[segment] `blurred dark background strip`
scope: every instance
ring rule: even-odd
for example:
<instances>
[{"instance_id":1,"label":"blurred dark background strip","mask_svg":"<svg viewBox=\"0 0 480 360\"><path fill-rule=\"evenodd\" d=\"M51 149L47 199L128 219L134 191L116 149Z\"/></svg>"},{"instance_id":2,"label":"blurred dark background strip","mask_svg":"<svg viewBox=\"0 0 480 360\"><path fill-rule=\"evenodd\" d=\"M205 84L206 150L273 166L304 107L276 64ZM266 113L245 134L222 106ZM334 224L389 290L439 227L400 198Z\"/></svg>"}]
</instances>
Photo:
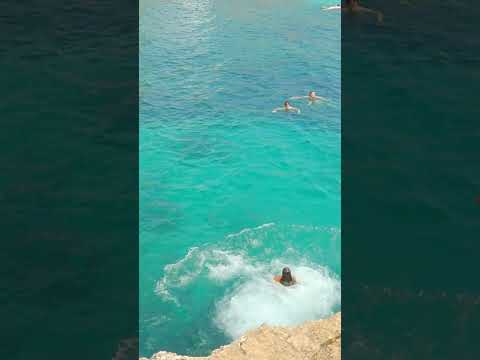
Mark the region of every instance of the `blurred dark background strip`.
<instances>
[{"instance_id":1,"label":"blurred dark background strip","mask_svg":"<svg viewBox=\"0 0 480 360\"><path fill-rule=\"evenodd\" d=\"M136 340L138 329L138 1L61 1L3 2L0 6L0 54L2 89L0 105L2 118L0 180L2 259L2 346L0 352L4 359L110 359L120 351L136 359Z\"/></svg>"},{"instance_id":2,"label":"blurred dark background strip","mask_svg":"<svg viewBox=\"0 0 480 360\"><path fill-rule=\"evenodd\" d=\"M451 1L414 0L372 1L364 0L360 5L383 13L383 23L374 15L344 12L342 19L342 310L343 323L342 356L346 359L480 359L479 333L480 315L480 283L478 279L478 266L480 223L480 170L480 126L478 122L478 95L480 91L480 65L479 8L476 2L463 0Z\"/></svg>"}]
</instances>

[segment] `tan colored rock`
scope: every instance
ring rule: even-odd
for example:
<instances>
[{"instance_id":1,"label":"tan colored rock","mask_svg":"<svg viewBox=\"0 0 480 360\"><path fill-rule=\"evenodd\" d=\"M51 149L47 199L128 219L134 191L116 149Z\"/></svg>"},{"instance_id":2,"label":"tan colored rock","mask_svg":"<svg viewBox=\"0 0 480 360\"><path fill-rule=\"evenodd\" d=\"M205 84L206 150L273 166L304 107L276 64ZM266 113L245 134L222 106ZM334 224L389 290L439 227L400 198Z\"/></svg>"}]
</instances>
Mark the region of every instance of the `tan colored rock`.
<instances>
[{"instance_id":1,"label":"tan colored rock","mask_svg":"<svg viewBox=\"0 0 480 360\"><path fill-rule=\"evenodd\" d=\"M182 360L194 359L196 360L207 359L209 358L201 357L190 357L186 356L178 355L174 353L164 352L166 351L161 351L161 352L154 354L150 359L150 360ZM149 359L145 359L145 360L149 360Z\"/></svg>"},{"instance_id":2,"label":"tan colored rock","mask_svg":"<svg viewBox=\"0 0 480 360\"><path fill-rule=\"evenodd\" d=\"M248 332L243 336L232 343L215 350L209 357L188 357L162 351L152 356L151 360L340 360L341 354L341 313L337 313L329 319L307 322L299 326L292 327L270 326L263 325L256 329ZM142 358L139 360L148 360L150 359Z\"/></svg>"}]
</instances>

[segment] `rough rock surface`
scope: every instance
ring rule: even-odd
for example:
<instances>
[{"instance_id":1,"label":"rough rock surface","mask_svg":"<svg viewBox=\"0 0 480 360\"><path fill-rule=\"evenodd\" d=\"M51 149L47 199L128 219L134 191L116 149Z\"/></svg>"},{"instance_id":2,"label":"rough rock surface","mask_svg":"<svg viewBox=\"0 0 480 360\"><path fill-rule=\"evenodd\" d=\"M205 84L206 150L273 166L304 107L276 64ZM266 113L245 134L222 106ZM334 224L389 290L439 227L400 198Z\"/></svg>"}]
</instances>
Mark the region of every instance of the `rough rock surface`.
<instances>
[{"instance_id":1,"label":"rough rock surface","mask_svg":"<svg viewBox=\"0 0 480 360\"><path fill-rule=\"evenodd\" d=\"M337 313L329 319L307 322L302 325L294 327L268 326L264 325L247 333L239 339L232 343L215 350L209 357L190 357L162 351L152 356L150 360L266 360L340 360L341 328L341 313ZM139 360L148 360L144 357Z\"/></svg>"}]
</instances>

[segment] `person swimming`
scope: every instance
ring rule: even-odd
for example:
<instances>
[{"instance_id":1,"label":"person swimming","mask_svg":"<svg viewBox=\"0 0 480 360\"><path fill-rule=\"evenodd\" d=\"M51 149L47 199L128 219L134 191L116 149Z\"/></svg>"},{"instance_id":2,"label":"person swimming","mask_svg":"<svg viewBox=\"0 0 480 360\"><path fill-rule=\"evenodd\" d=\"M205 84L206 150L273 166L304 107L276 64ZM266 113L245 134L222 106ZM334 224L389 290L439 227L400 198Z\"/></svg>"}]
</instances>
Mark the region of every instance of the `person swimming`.
<instances>
[{"instance_id":1,"label":"person swimming","mask_svg":"<svg viewBox=\"0 0 480 360\"><path fill-rule=\"evenodd\" d=\"M296 279L292 276L290 269L288 267L284 267L282 271L282 275L281 276L279 275L274 277L274 281L275 281L283 285L284 286L291 286L297 283Z\"/></svg>"},{"instance_id":2,"label":"person swimming","mask_svg":"<svg viewBox=\"0 0 480 360\"><path fill-rule=\"evenodd\" d=\"M291 100L298 99L308 99L310 105L318 100L321 100L326 101L327 99L323 97L319 96L317 96L315 91L309 91L308 95L306 96L295 96L290 98Z\"/></svg>"},{"instance_id":3,"label":"person swimming","mask_svg":"<svg viewBox=\"0 0 480 360\"><path fill-rule=\"evenodd\" d=\"M271 112L274 113L279 111L292 112L297 112L299 115L300 113L300 109L297 108L292 106L288 101L285 101L283 107L276 108Z\"/></svg>"},{"instance_id":4,"label":"person swimming","mask_svg":"<svg viewBox=\"0 0 480 360\"><path fill-rule=\"evenodd\" d=\"M383 14L379 11L374 10L360 6L359 1L360 0L345 0L345 4L346 5L342 6L342 11L346 11L352 13L366 13L373 14L377 16L377 21L380 23L384 22L383 21Z\"/></svg>"}]
</instances>

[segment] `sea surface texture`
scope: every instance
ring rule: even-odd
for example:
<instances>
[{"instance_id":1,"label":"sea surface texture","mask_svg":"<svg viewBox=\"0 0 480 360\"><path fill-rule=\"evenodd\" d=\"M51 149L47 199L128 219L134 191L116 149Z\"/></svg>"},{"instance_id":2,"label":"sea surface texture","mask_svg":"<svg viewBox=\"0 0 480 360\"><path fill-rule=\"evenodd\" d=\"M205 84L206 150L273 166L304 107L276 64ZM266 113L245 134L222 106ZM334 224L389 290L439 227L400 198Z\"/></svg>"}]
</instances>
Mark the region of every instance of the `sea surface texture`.
<instances>
[{"instance_id":1,"label":"sea surface texture","mask_svg":"<svg viewBox=\"0 0 480 360\"><path fill-rule=\"evenodd\" d=\"M324 11L323 7L335 4L330 1L241 1L179 0L165 1L141 0L140 5L140 318L140 354L145 357L162 350L191 355L203 355L263 323L289 325L327 317L340 309L341 241L340 206L340 11ZM328 100L309 105L306 99L291 101L302 113L271 112L291 96L306 95L310 89ZM289 266L299 283L286 289L271 280L285 266Z\"/></svg>"}]
</instances>

